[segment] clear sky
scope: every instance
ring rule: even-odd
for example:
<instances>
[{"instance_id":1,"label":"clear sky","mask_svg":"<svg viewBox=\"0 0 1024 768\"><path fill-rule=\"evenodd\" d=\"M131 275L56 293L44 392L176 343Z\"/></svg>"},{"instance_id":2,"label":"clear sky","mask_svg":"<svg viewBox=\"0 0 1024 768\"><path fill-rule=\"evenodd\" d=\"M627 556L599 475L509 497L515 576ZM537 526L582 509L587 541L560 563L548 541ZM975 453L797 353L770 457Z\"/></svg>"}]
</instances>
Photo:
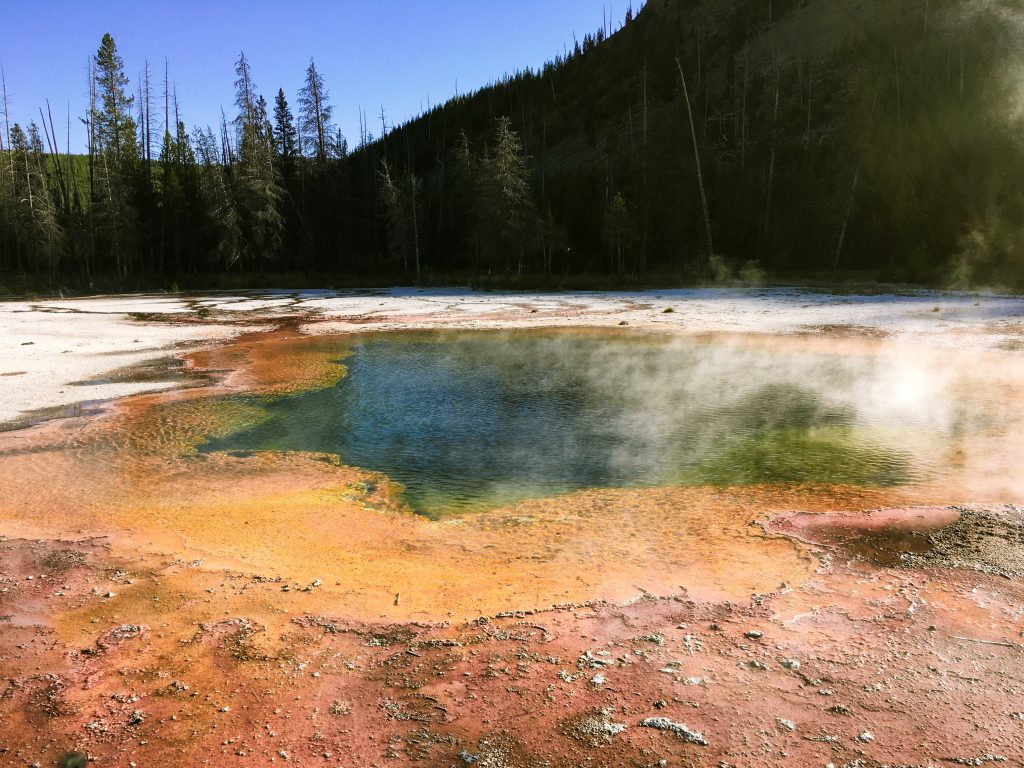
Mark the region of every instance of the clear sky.
<instances>
[{"instance_id":1,"label":"clear sky","mask_svg":"<svg viewBox=\"0 0 1024 768\"><path fill-rule=\"evenodd\" d=\"M38 109L49 97L62 138L70 102L73 151L84 148L84 132L77 118L86 112L86 66L105 31L114 35L134 88L146 57L162 79L163 61L168 58L187 126L218 124L221 105L231 115L233 99L233 64L242 49L249 58L256 83L269 102L281 86L293 107L311 56L328 83L337 122L353 147L358 142L360 106L372 116L371 130L379 135L382 103L390 126L417 114L429 99L435 104L451 97L457 84L462 93L521 68L540 65L587 32L599 29L605 10L619 25L629 0L455 0L293 0L89 0L11 0L0 14L5 33L0 51L10 97L12 122L38 119Z\"/></svg>"}]
</instances>

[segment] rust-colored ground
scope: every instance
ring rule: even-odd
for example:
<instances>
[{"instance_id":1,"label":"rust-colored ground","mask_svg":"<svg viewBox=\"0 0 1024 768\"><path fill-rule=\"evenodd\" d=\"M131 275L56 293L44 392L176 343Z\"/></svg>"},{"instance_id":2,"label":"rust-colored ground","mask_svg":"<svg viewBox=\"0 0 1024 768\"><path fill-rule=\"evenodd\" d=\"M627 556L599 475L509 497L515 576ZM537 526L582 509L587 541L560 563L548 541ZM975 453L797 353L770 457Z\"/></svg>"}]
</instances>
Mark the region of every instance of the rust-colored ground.
<instances>
[{"instance_id":1,"label":"rust-colored ground","mask_svg":"<svg viewBox=\"0 0 1024 768\"><path fill-rule=\"evenodd\" d=\"M528 502L484 515L432 522L409 515L386 479L309 455L234 457L195 453L198 440L250 417L213 405L209 395L229 389L272 393L332 384L345 370L305 349L287 329L189 357L194 371L219 372L220 385L123 400L102 416L52 422L0 438L0 671L0 765L53 765L76 750L104 765L219 765L283 763L336 766L577 766L897 764L922 765L989 758L1024 759L1020 580L925 558L929 534L959 519L951 501L1002 502L1020 480L1006 476L1015 454L994 458L975 486L947 480L912 490L871 490L843 487L599 490ZM697 737L641 726L647 717L685 724Z\"/></svg>"},{"instance_id":2,"label":"rust-colored ground","mask_svg":"<svg viewBox=\"0 0 1024 768\"><path fill-rule=\"evenodd\" d=\"M972 572L878 567L834 552L832 564L809 580L757 596L725 601L693 601L682 591L670 599L643 598L625 606L604 603L451 624L357 621L327 612L307 593L282 593L280 583L153 558L126 561L111 556L106 541L5 541L0 545L5 623L0 640L3 765L53 764L70 749L94 755L98 764L248 765L287 760L298 765L364 766L405 765L571 766L740 765L927 765L999 755L1017 764L1024 758L1020 629L1022 591L1020 583ZM666 717L702 734L706 747L639 724L650 717Z\"/></svg>"}]
</instances>

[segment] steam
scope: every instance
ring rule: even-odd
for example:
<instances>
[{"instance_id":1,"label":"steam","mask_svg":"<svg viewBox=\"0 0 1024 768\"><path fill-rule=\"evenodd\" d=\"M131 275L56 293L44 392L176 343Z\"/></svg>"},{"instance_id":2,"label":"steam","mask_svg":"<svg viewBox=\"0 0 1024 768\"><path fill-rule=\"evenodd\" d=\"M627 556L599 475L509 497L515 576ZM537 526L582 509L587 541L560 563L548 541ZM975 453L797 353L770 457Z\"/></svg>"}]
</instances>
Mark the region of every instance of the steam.
<instances>
[{"instance_id":1,"label":"steam","mask_svg":"<svg viewBox=\"0 0 1024 768\"><path fill-rule=\"evenodd\" d=\"M384 472L407 485L413 506L435 513L451 508L494 505L587 487L777 481L888 484L918 480L936 474L948 445L986 425L986 401L962 397L960 376L937 351L904 346L883 349L848 343L841 352L791 339L758 343L627 334L528 332L457 332L397 334L356 341L346 362L350 375L333 390L287 399L271 406L272 419L214 444L210 448L294 450L338 453L345 463Z\"/></svg>"}]
</instances>

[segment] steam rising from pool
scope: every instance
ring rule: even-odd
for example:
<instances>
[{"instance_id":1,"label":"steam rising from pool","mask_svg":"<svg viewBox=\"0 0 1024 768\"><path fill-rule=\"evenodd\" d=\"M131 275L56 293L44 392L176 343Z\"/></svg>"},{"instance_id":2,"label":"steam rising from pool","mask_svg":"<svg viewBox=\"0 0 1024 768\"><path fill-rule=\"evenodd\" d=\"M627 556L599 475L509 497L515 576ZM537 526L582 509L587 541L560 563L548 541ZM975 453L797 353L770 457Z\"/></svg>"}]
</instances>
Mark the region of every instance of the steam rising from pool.
<instances>
[{"instance_id":1,"label":"steam rising from pool","mask_svg":"<svg viewBox=\"0 0 1024 768\"><path fill-rule=\"evenodd\" d=\"M526 332L450 332L387 334L324 342L349 371L334 387L277 398L234 398L265 411L256 424L205 444L204 451L297 451L335 454L346 464L381 472L406 486L406 499L416 511L432 516L490 507L592 487L633 487L683 484L817 483L890 486L924 481L935 469L937 451L957 434L974 431L987 423L984 411L955 396L950 378L914 359L812 351L798 347L693 340L630 334Z\"/></svg>"}]
</instances>

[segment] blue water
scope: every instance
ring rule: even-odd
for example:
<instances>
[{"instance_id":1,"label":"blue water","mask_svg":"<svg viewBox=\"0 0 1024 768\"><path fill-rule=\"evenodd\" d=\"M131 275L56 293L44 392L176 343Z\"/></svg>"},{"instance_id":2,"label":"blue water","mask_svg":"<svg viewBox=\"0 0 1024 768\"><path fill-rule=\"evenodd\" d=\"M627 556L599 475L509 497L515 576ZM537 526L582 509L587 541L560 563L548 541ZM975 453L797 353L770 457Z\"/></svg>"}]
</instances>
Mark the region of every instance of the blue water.
<instances>
[{"instance_id":1,"label":"blue water","mask_svg":"<svg viewBox=\"0 0 1024 768\"><path fill-rule=\"evenodd\" d=\"M826 483L890 485L908 481L914 473L913 457L886 446L893 424L872 425L859 416L856 401L843 393L855 391L856 377L872 375L864 361L672 340L627 333L608 335L530 331L380 334L336 341L325 353L344 363L349 373L334 387L270 400L247 398L267 412L261 423L207 443L205 451L308 451L338 455L343 463L384 473L406 486L406 501L418 512L433 516L485 508L592 487L629 487L673 484Z\"/></svg>"}]
</instances>

